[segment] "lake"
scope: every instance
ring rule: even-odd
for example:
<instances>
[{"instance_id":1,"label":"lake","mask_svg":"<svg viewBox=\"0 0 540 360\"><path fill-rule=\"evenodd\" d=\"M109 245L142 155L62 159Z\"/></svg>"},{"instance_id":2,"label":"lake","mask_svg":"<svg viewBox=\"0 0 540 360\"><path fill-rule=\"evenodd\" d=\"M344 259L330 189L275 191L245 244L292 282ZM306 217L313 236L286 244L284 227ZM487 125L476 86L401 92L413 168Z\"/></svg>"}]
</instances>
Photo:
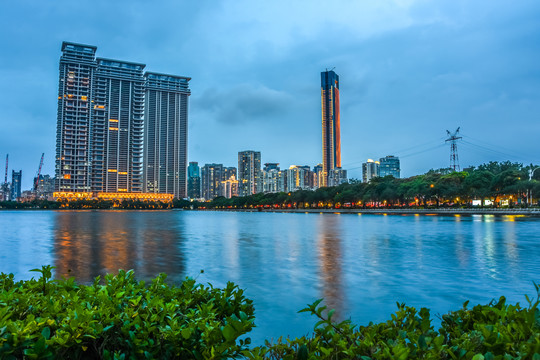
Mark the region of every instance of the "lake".
<instances>
[{"instance_id":1,"label":"lake","mask_svg":"<svg viewBox=\"0 0 540 360\"><path fill-rule=\"evenodd\" d=\"M463 216L322 214L197 211L0 211L0 272L14 273L17 279L26 279L37 275L28 271L47 263L56 266L56 276L74 276L81 282L90 283L95 276L123 269L134 269L138 279L149 279L164 271L174 281L179 282L187 276L196 277L198 282L222 286L231 280L245 290L248 297L254 300L257 328L250 334L255 343L282 335L299 336L309 334L316 320L306 313L298 314L298 310L320 298L342 319L350 318L359 325L387 320L396 309L396 302L432 309L432 316L459 309L464 301L471 300L471 304L486 303L503 295L513 302L525 303L524 294L535 295L533 281L540 283L540 219L535 217L481 215Z\"/></svg>"}]
</instances>

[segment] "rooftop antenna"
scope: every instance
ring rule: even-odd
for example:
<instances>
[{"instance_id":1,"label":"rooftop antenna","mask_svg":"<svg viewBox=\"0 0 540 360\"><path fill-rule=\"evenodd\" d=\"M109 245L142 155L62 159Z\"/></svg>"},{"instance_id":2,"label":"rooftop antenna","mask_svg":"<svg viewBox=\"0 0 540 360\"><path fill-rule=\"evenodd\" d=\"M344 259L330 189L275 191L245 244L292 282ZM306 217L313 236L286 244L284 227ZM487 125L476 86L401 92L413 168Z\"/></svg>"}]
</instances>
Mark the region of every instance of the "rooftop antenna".
<instances>
[{"instance_id":1,"label":"rooftop antenna","mask_svg":"<svg viewBox=\"0 0 540 360\"><path fill-rule=\"evenodd\" d=\"M454 172L456 171L460 171L460 169L457 148L457 140L462 139L462 137L458 136L460 128L459 126L454 133L449 132L451 131L446 130L448 137L445 141L446 142L450 142L451 146L450 155L450 167Z\"/></svg>"}]
</instances>

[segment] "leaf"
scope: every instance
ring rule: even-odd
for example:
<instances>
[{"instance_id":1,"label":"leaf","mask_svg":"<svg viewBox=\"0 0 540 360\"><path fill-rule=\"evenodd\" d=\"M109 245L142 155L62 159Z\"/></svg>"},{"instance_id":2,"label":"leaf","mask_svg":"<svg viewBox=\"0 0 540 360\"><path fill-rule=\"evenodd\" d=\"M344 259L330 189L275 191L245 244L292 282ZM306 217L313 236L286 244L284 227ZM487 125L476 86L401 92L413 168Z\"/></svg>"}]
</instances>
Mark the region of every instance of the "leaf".
<instances>
[{"instance_id":1,"label":"leaf","mask_svg":"<svg viewBox=\"0 0 540 360\"><path fill-rule=\"evenodd\" d=\"M308 358L308 349L306 345L304 344L299 347L297 356L297 360L307 360Z\"/></svg>"},{"instance_id":2,"label":"leaf","mask_svg":"<svg viewBox=\"0 0 540 360\"><path fill-rule=\"evenodd\" d=\"M44 340L49 340L50 336L50 329L49 327L45 327L41 332L42 336L46 339Z\"/></svg>"}]
</instances>

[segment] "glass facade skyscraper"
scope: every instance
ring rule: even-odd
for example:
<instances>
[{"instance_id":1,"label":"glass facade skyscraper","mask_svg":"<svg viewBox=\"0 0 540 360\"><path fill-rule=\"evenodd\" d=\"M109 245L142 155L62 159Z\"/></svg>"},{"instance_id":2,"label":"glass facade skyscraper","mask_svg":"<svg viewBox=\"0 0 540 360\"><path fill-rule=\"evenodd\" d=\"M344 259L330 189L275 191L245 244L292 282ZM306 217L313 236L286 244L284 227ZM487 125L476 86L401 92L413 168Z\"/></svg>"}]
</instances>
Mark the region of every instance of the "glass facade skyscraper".
<instances>
[{"instance_id":1,"label":"glass facade skyscraper","mask_svg":"<svg viewBox=\"0 0 540 360\"><path fill-rule=\"evenodd\" d=\"M391 174L394 178L400 178L400 162L399 158L395 156L390 155L380 159L379 172L379 177L384 177Z\"/></svg>"},{"instance_id":2,"label":"glass facade skyscraper","mask_svg":"<svg viewBox=\"0 0 540 360\"><path fill-rule=\"evenodd\" d=\"M327 71L321 73L321 95L322 117L322 145L323 157L322 182L321 186L329 186L328 179L331 171L335 168L341 168L341 151L340 128L340 120L339 77L333 70Z\"/></svg>"}]
</instances>

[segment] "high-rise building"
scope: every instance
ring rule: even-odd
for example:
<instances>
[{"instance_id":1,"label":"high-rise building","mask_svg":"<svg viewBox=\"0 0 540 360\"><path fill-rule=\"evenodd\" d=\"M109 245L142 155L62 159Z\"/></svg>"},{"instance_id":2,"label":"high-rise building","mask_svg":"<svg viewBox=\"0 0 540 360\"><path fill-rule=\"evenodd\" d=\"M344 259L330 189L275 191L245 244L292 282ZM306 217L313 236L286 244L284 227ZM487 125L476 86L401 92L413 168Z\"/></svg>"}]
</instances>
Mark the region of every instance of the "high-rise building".
<instances>
[{"instance_id":1,"label":"high-rise building","mask_svg":"<svg viewBox=\"0 0 540 360\"><path fill-rule=\"evenodd\" d=\"M22 170L18 171L12 170L11 192L10 199L13 201L17 201L21 196L21 190L22 174Z\"/></svg>"},{"instance_id":2,"label":"high-rise building","mask_svg":"<svg viewBox=\"0 0 540 360\"><path fill-rule=\"evenodd\" d=\"M146 81L146 93L144 143L144 183L146 192L174 194L176 198L184 198L187 194L186 177L187 161L187 133L188 111L188 97L191 93L187 83L192 78L147 72L144 76Z\"/></svg>"},{"instance_id":3,"label":"high-rise building","mask_svg":"<svg viewBox=\"0 0 540 360\"><path fill-rule=\"evenodd\" d=\"M236 179L237 177L237 168L235 167L224 167L223 170L223 182L232 178Z\"/></svg>"},{"instance_id":4,"label":"high-rise building","mask_svg":"<svg viewBox=\"0 0 540 360\"><path fill-rule=\"evenodd\" d=\"M245 151L238 152L238 170L239 192L239 196L246 196L261 192L262 192L261 159L261 154L262 153L250 150Z\"/></svg>"},{"instance_id":5,"label":"high-rise building","mask_svg":"<svg viewBox=\"0 0 540 360\"><path fill-rule=\"evenodd\" d=\"M211 200L219 196L219 191L220 185L223 180L223 164L206 164L201 169L202 177L202 196L206 201Z\"/></svg>"},{"instance_id":6,"label":"high-rise building","mask_svg":"<svg viewBox=\"0 0 540 360\"><path fill-rule=\"evenodd\" d=\"M46 175L40 174L38 180L38 177L34 177L34 184L37 185L35 189L35 196L39 198L52 198L54 190L54 181L55 179L50 177L50 175Z\"/></svg>"},{"instance_id":7,"label":"high-rise building","mask_svg":"<svg viewBox=\"0 0 540 360\"><path fill-rule=\"evenodd\" d=\"M379 173L379 177L384 177L391 174L394 178L400 178L400 162L399 157L391 156L393 155L389 155L383 158L380 158Z\"/></svg>"},{"instance_id":8,"label":"high-rise building","mask_svg":"<svg viewBox=\"0 0 540 360\"><path fill-rule=\"evenodd\" d=\"M112 193L121 192L135 192L139 193L143 191L142 177L144 114L144 85L143 70L146 65L130 62L97 58L92 89L92 102L90 130L91 172L91 183L92 191Z\"/></svg>"},{"instance_id":9,"label":"high-rise building","mask_svg":"<svg viewBox=\"0 0 540 360\"><path fill-rule=\"evenodd\" d=\"M97 64L95 57L96 47L74 43L62 42L62 55L60 59L58 100L57 123L56 152L55 170L56 174L56 190L63 192L90 192L92 171L91 139L92 118L94 105L99 110L105 109L105 105L94 104L92 100L93 81Z\"/></svg>"},{"instance_id":10,"label":"high-rise building","mask_svg":"<svg viewBox=\"0 0 540 360\"><path fill-rule=\"evenodd\" d=\"M152 73L143 74L144 64L95 57L97 47L69 42L63 42L59 73L55 191L66 193L74 192L95 193L138 193L145 192L173 194L178 198L186 196L187 137L187 99L190 93L188 82L190 78Z\"/></svg>"},{"instance_id":11,"label":"high-rise building","mask_svg":"<svg viewBox=\"0 0 540 360\"><path fill-rule=\"evenodd\" d=\"M191 199L197 199L201 197L201 180L200 167L198 166L198 162L189 162L187 173L188 178L187 189L187 196Z\"/></svg>"},{"instance_id":12,"label":"high-rise building","mask_svg":"<svg viewBox=\"0 0 540 360\"><path fill-rule=\"evenodd\" d=\"M314 188L318 188L323 186L323 179L322 181L323 169L322 164L317 164L317 165L313 167L314 187Z\"/></svg>"},{"instance_id":13,"label":"high-rise building","mask_svg":"<svg viewBox=\"0 0 540 360\"><path fill-rule=\"evenodd\" d=\"M339 77L333 70L321 72L321 94L322 116L322 131L323 173L321 186L328 186L328 178L331 170L337 167L341 167L341 151L340 128L340 110Z\"/></svg>"},{"instance_id":14,"label":"high-rise building","mask_svg":"<svg viewBox=\"0 0 540 360\"><path fill-rule=\"evenodd\" d=\"M306 190L313 188L313 171L312 173L309 166L291 165L287 172L287 191Z\"/></svg>"},{"instance_id":15,"label":"high-rise building","mask_svg":"<svg viewBox=\"0 0 540 360\"><path fill-rule=\"evenodd\" d=\"M336 167L330 172L329 179L329 186L337 186L341 184L346 183L348 182L347 173L347 171L343 169Z\"/></svg>"},{"instance_id":16,"label":"high-rise building","mask_svg":"<svg viewBox=\"0 0 540 360\"><path fill-rule=\"evenodd\" d=\"M364 183L365 183L369 182L372 178L380 176L379 175L379 166L381 164L377 161L373 161L372 159L368 159L367 162L362 164L362 178Z\"/></svg>"},{"instance_id":17,"label":"high-rise building","mask_svg":"<svg viewBox=\"0 0 540 360\"><path fill-rule=\"evenodd\" d=\"M279 191L279 179L281 171L280 172L279 163L265 163L262 173L263 183L263 193L275 193Z\"/></svg>"},{"instance_id":18,"label":"high-rise building","mask_svg":"<svg viewBox=\"0 0 540 360\"><path fill-rule=\"evenodd\" d=\"M219 196L222 196L226 198L229 198L238 196L238 182L235 177L234 174L227 179L223 181L221 181L219 191Z\"/></svg>"}]
</instances>

